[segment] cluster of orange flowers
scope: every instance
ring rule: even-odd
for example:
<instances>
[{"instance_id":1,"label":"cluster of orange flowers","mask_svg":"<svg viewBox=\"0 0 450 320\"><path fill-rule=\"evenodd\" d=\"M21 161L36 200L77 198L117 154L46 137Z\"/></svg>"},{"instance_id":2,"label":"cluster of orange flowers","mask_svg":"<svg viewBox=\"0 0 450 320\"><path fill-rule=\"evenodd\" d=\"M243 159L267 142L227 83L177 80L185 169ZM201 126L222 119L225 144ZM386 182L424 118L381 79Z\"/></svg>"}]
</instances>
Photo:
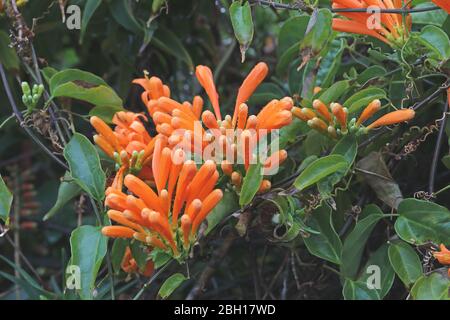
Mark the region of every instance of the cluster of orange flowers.
<instances>
[{"instance_id":1,"label":"cluster of orange flowers","mask_svg":"<svg viewBox=\"0 0 450 320\"><path fill-rule=\"evenodd\" d=\"M444 244L441 244L440 247L440 251L437 251L433 253L434 256L439 262L440 263L444 265L448 265L450 266L450 250L447 249ZM448 275L450 278L450 268L448 270Z\"/></svg>"},{"instance_id":2,"label":"cluster of orange flowers","mask_svg":"<svg viewBox=\"0 0 450 320\"><path fill-rule=\"evenodd\" d=\"M208 110L203 111L203 99L197 95L192 102L179 103L166 95L158 94L151 95L153 91L163 93L164 86L160 79L153 77L149 79L139 79L138 83L145 89L142 100L155 123L157 132L168 138L168 143L171 148L181 144L192 152L201 155L203 159L207 147L215 146L214 150L220 152L213 155L220 162L223 173L229 177L232 184L239 188L242 182L243 175L234 163L244 163L243 173L247 171L250 164L254 162L254 143L259 142L270 130L279 129L289 124L292 120L292 112L293 102L291 98L287 97L280 100L272 100L256 115L249 115L249 108L245 103L264 79L269 71L266 64L261 62L254 67L244 81L238 91L233 116L228 115L223 118L220 111L219 98L214 82L212 72L207 66L196 66L196 76L199 82L205 90L210 100L214 113ZM264 160L264 174L268 175L286 159L287 155L286 150L280 150ZM271 186L269 180L263 179L260 188L260 192L267 191ZM233 159L224 159L231 154ZM240 161L236 161L238 157Z\"/></svg>"},{"instance_id":3,"label":"cluster of orange flowers","mask_svg":"<svg viewBox=\"0 0 450 320\"><path fill-rule=\"evenodd\" d=\"M98 117L91 117L90 122L97 132L93 141L116 163L116 176L106 191L105 205L109 208L108 217L118 224L102 228L102 233L108 237L134 239L143 243L150 248L157 248L171 254L174 258L184 259L196 238L200 225L222 198L223 192L215 187L220 175L215 161L204 159L203 154L207 147L215 143L220 144L218 150L229 151L236 157L242 157L242 166L224 160L219 163L224 175L228 175L233 186L240 187L242 178L255 156L251 139L261 140L269 131L288 125L292 120L293 101L290 97L271 101L256 115L248 115L248 107L245 103L267 75L268 69L266 63L258 63L239 88L233 116L221 117L218 95L211 70L205 66L198 66L196 76L208 95L215 113L203 109L203 99L196 95L192 103L186 102L180 103L170 98L170 89L157 77L145 77L132 81L144 88L141 98L155 124L158 135L152 138L145 129L146 115L129 112L117 112L113 118L113 130ZM264 174L268 175L287 158L286 150L281 150L264 159ZM153 266L149 264L145 270L140 270L128 249L122 262L122 269L127 272L139 272L146 275L151 273ZM198 168L185 151L202 156L203 164ZM261 184L260 192L267 191L272 186L266 178ZM200 144L185 138L200 135ZM178 147L181 142L189 144L186 149ZM226 134L230 129L234 135ZM194 129L199 126L199 133Z\"/></svg>"},{"instance_id":4,"label":"cluster of orange flowers","mask_svg":"<svg viewBox=\"0 0 450 320\"><path fill-rule=\"evenodd\" d=\"M208 214L222 198L222 191L214 188L219 176L214 162L208 160L198 169L192 160L185 161L185 156L182 150L172 150L167 147L167 138L160 136L156 138L151 168L156 186L156 193L148 184L130 173L124 177L124 185L131 194L124 193L121 188L108 188L105 203L110 209L108 213L109 218L120 225L108 226L102 229L103 234L110 237L133 238L146 244L170 252L176 259L183 253L187 253L190 245L195 238L198 228Z\"/></svg>"},{"instance_id":5,"label":"cluster of orange flowers","mask_svg":"<svg viewBox=\"0 0 450 320\"><path fill-rule=\"evenodd\" d=\"M387 13L380 13L380 21L375 21L372 13L364 12L340 12L338 13L348 19L335 18L332 25L333 29L337 31L367 35L374 37L390 45L399 47L403 45L408 37L411 30L412 22L411 15L407 14L404 18L401 14ZM367 9L374 7L381 9L399 9L403 8L403 0L332 0L332 7L335 9ZM444 2L448 0L435 0L436 2L440 1Z\"/></svg>"},{"instance_id":6,"label":"cluster of orange flowers","mask_svg":"<svg viewBox=\"0 0 450 320\"><path fill-rule=\"evenodd\" d=\"M380 100L376 99L369 103L357 119L356 118L348 119L348 110L339 103L332 103L328 106L318 99L313 101L313 108L304 108L294 107L292 110L293 115L305 122L312 128L333 138L337 138L350 132L358 134L367 133L369 130L383 126L390 125L410 120L416 115L413 109L404 109L398 110L388 113L366 126L362 125L381 108L381 104Z\"/></svg>"}]
</instances>

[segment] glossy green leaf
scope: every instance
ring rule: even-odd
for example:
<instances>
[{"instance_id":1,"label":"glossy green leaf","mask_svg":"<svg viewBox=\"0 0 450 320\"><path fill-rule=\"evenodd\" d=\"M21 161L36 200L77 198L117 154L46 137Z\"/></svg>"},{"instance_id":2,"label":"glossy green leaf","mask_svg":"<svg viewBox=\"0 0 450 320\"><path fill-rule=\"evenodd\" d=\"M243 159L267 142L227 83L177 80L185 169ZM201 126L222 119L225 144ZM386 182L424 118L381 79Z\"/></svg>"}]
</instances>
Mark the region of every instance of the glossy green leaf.
<instances>
[{"instance_id":1,"label":"glossy green leaf","mask_svg":"<svg viewBox=\"0 0 450 320\"><path fill-rule=\"evenodd\" d=\"M82 43L85 34L89 23L96 10L97 10L100 5L102 1L100 0L86 0L86 2L83 10L83 14L81 22L80 39L80 43Z\"/></svg>"},{"instance_id":2,"label":"glossy green leaf","mask_svg":"<svg viewBox=\"0 0 450 320\"><path fill-rule=\"evenodd\" d=\"M152 250L152 251L150 254L151 259L154 263L154 268L157 269L168 263L172 258L173 257L160 249L156 248Z\"/></svg>"},{"instance_id":3,"label":"glossy green leaf","mask_svg":"<svg viewBox=\"0 0 450 320\"><path fill-rule=\"evenodd\" d=\"M317 183L319 191L322 195L329 195L332 191L335 185L347 174L350 168L354 162L357 154L358 144L355 136L351 135L347 135L341 138L334 148L331 153L333 155L341 155L345 158L347 162L347 166L337 171L328 177Z\"/></svg>"},{"instance_id":4,"label":"glossy green leaf","mask_svg":"<svg viewBox=\"0 0 450 320\"><path fill-rule=\"evenodd\" d=\"M255 164L250 164L249 168L243 180L239 201L239 206L244 206L250 203L256 194L258 190L263 179L262 166L259 162Z\"/></svg>"},{"instance_id":5,"label":"glossy green leaf","mask_svg":"<svg viewBox=\"0 0 450 320\"><path fill-rule=\"evenodd\" d=\"M398 208L398 212L399 216L395 223L395 229L398 235L405 241L413 244L420 245L432 241L438 244L442 243L446 245L450 245L450 211L444 207L432 202L410 198L402 201Z\"/></svg>"},{"instance_id":6,"label":"glossy green leaf","mask_svg":"<svg viewBox=\"0 0 450 320\"><path fill-rule=\"evenodd\" d=\"M101 78L92 73L85 71L77 69L66 69L55 73L51 76L49 84L51 94L60 86L69 82L78 82L80 85L84 83L87 85L97 86L102 85L107 86L107 83Z\"/></svg>"},{"instance_id":7,"label":"glossy green leaf","mask_svg":"<svg viewBox=\"0 0 450 320\"><path fill-rule=\"evenodd\" d=\"M297 178L294 183L294 186L300 191L301 191L307 188L339 170L347 167L348 163L346 159L341 155L330 155L318 159L311 163Z\"/></svg>"},{"instance_id":8,"label":"glossy green leaf","mask_svg":"<svg viewBox=\"0 0 450 320\"><path fill-rule=\"evenodd\" d=\"M389 247L389 258L390 262L396 273L405 285L408 287L416 281L422 276L422 265L418 255L414 249L408 244L402 241L392 243Z\"/></svg>"},{"instance_id":9,"label":"glossy green leaf","mask_svg":"<svg viewBox=\"0 0 450 320\"><path fill-rule=\"evenodd\" d=\"M313 53L318 53L324 48L326 44L330 39L332 32L331 24L332 20L332 14L329 9L324 8L314 12L309 21L305 37L302 41L300 48L304 50L309 48L312 49Z\"/></svg>"},{"instance_id":10,"label":"glossy green leaf","mask_svg":"<svg viewBox=\"0 0 450 320\"><path fill-rule=\"evenodd\" d=\"M121 268L121 264L123 260L124 256L124 255L129 244L129 240L127 239L119 238L115 238L113 244L111 251L111 261L114 273L117 274L120 272Z\"/></svg>"},{"instance_id":11,"label":"glossy green leaf","mask_svg":"<svg viewBox=\"0 0 450 320\"><path fill-rule=\"evenodd\" d=\"M102 201L104 197L105 184L106 178L104 173L100 165L100 160L97 151L90 141L84 136L76 132L64 149L64 156L68 163L70 168L70 173L72 177L79 186L98 201Z\"/></svg>"},{"instance_id":12,"label":"glossy green leaf","mask_svg":"<svg viewBox=\"0 0 450 320\"><path fill-rule=\"evenodd\" d=\"M359 282L348 279L346 279L344 284L342 293L345 300L379 300L381 299L377 290L369 289L365 282Z\"/></svg>"},{"instance_id":13,"label":"glossy green leaf","mask_svg":"<svg viewBox=\"0 0 450 320\"><path fill-rule=\"evenodd\" d=\"M349 114L353 114L361 112L369 103L376 99L386 99L386 92L379 88L374 87L370 87L359 91L350 97L344 102L344 106L348 109Z\"/></svg>"},{"instance_id":14,"label":"glossy green leaf","mask_svg":"<svg viewBox=\"0 0 450 320\"><path fill-rule=\"evenodd\" d=\"M435 272L428 276L422 276L414 285L411 291L411 295L414 300L450 300L449 293L450 285L450 281L447 275Z\"/></svg>"},{"instance_id":15,"label":"glossy green leaf","mask_svg":"<svg viewBox=\"0 0 450 320\"><path fill-rule=\"evenodd\" d=\"M6 185L1 175L0 176L0 218L4 223L8 224L9 220L9 216L13 199L13 195Z\"/></svg>"},{"instance_id":16,"label":"glossy green leaf","mask_svg":"<svg viewBox=\"0 0 450 320\"><path fill-rule=\"evenodd\" d=\"M358 222L345 240L342 251L342 258L341 271L342 275L351 279L355 279L358 272L363 251L367 241L370 236L372 231L378 222L383 218L383 214L377 206L373 205L369 205L363 210L369 210L374 212Z\"/></svg>"},{"instance_id":17,"label":"glossy green leaf","mask_svg":"<svg viewBox=\"0 0 450 320\"><path fill-rule=\"evenodd\" d=\"M214 208L208 215L206 219L207 221L207 228L205 231L205 235L209 234L214 228L228 216L239 208L239 200L235 192L225 190L222 199Z\"/></svg>"},{"instance_id":18,"label":"glossy green leaf","mask_svg":"<svg viewBox=\"0 0 450 320\"><path fill-rule=\"evenodd\" d=\"M341 81L335 82L332 86L326 89L323 89L319 94L317 98L318 99L324 103L328 105L332 102L337 102L340 97L350 88L350 82L347 80L343 80Z\"/></svg>"},{"instance_id":19,"label":"glossy green leaf","mask_svg":"<svg viewBox=\"0 0 450 320\"><path fill-rule=\"evenodd\" d=\"M190 55L180 40L175 33L168 29L161 27L159 27L155 32L151 40L151 44L165 52L186 63L190 70L194 70L194 65L192 59Z\"/></svg>"},{"instance_id":20,"label":"glossy green leaf","mask_svg":"<svg viewBox=\"0 0 450 320\"><path fill-rule=\"evenodd\" d=\"M138 22L133 13L131 6L131 1L117 0L109 0L109 6L112 16L115 20L118 23L127 30L132 32L137 35L142 35L144 32L144 28L142 24Z\"/></svg>"},{"instance_id":21,"label":"glossy green leaf","mask_svg":"<svg viewBox=\"0 0 450 320\"><path fill-rule=\"evenodd\" d=\"M241 57L242 57L241 61L244 62L245 58L245 53L249 47L252 41L254 32L254 28L252 16L251 9L249 2L245 2L242 6L240 1L234 1L229 8L230 17L235 36L238 41L240 45Z\"/></svg>"},{"instance_id":22,"label":"glossy green leaf","mask_svg":"<svg viewBox=\"0 0 450 320\"><path fill-rule=\"evenodd\" d=\"M93 87L85 87L85 84L82 84L73 82L69 82L59 86L53 91L52 96L53 98L58 97L67 97L80 100L99 106L109 105L114 106L122 106L122 101L114 91L109 87L102 85L97 86Z\"/></svg>"},{"instance_id":23,"label":"glossy green leaf","mask_svg":"<svg viewBox=\"0 0 450 320\"><path fill-rule=\"evenodd\" d=\"M78 184L74 181L69 172L66 172L60 184L56 201L52 208L46 213L43 219L45 221L49 219L57 213L71 200L77 196L81 193L81 189Z\"/></svg>"},{"instance_id":24,"label":"glossy green leaf","mask_svg":"<svg viewBox=\"0 0 450 320\"><path fill-rule=\"evenodd\" d=\"M70 238L71 254L70 266L71 265L80 267L80 289L78 290L79 294L82 299L92 299L97 274L101 265L107 249L107 238L101 234L101 227L96 227L88 225L84 225L79 227L73 231Z\"/></svg>"},{"instance_id":25,"label":"glossy green leaf","mask_svg":"<svg viewBox=\"0 0 450 320\"><path fill-rule=\"evenodd\" d=\"M321 59L320 66L317 77L318 79L318 85L325 88L329 87L333 82L341 64L342 55L345 49L344 40L342 39L333 40L327 54Z\"/></svg>"},{"instance_id":26,"label":"glossy green leaf","mask_svg":"<svg viewBox=\"0 0 450 320\"><path fill-rule=\"evenodd\" d=\"M318 257L337 264L341 264L341 258L342 244L340 239L332 224L331 208L327 205L323 205L313 211L306 222L309 227L320 232L319 234L310 234L309 237L304 237L303 239L308 250L312 254Z\"/></svg>"},{"instance_id":27,"label":"glossy green leaf","mask_svg":"<svg viewBox=\"0 0 450 320\"><path fill-rule=\"evenodd\" d=\"M367 68L359 74L356 80L360 85L365 85L368 81L373 80L378 80L383 77L384 77L387 72L386 69L380 66L376 65Z\"/></svg>"},{"instance_id":28,"label":"glossy green leaf","mask_svg":"<svg viewBox=\"0 0 450 320\"><path fill-rule=\"evenodd\" d=\"M180 273L176 273L167 278L161 287L158 293L158 295L164 299L170 296L173 292L176 289L187 279L184 275Z\"/></svg>"},{"instance_id":29,"label":"glossy green leaf","mask_svg":"<svg viewBox=\"0 0 450 320\"><path fill-rule=\"evenodd\" d=\"M426 25L422 30L418 39L422 42L421 43L437 55L438 59L442 60L446 60L450 59L450 41L448 35L441 29L435 26L431 25Z\"/></svg>"},{"instance_id":30,"label":"glossy green leaf","mask_svg":"<svg viewBox=\"0 0 450 320\"><path fill-rule=\"evenodd\" d=\"M358 280L359 282L366 283L370 289L371 288L378 292L380 299L383 299L388 293L392 287L395 278L395 274L394 270L391 265L389 259L388 252L389 244L383 244L374 252L370 256Z\"/></svg>"},{"instance_id":31,"label":"glossy green leaf","mask_svg":"<svg viewBox=\"0 0 450 320\"><path fill-rule=\"evenodd\" d=\"M296 44L298 55L300 48L300 42L304 37L310 16L306 15L297 16L291 17L285 21L283 23L279 31L278 36L277 56L279 58L290 48Z\"/></svg>"}]
</instances>

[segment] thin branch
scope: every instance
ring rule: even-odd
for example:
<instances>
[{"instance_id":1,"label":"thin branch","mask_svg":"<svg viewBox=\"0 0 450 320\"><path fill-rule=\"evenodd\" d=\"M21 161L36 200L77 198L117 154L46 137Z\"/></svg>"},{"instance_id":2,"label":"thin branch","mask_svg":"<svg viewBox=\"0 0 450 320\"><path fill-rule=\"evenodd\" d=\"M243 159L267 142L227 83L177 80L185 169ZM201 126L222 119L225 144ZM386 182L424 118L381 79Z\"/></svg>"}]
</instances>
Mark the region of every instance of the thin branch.
<instances>
[{"instance_id":1,"label":"thin branch","mask_svg":"<svg viewBox=\"0 0 450 320\"><path fill-rule=\"evenodd\" d=\"M272 0L251 0L250 3L257 5L268 6L277 9L311 12L312 8L307 6L306 4L301 1L297 1L292 4L279 3ZM400 15L411 13L418 13L439 10L442 8L435 6L428 6L430 7L418 8L410 8L404 7L400 9L381 9L376 12L383 13L401 14ZM360 12L368 13L372 12L366 8L331 8L331 12L337 13L342 12Z\"/></svg>"},{"instance_id":2,"label":"thin branch","mask_svg":"<svg viewBox=\"0 0 450 320\"><path fill-rule=\"evenodd\" d=\"M35 143L48 155L62 167L66 170L70 168L60 159L49 149L45 146L33 132L30 128L25 125L23 117L15 102L10 88L8 83L4 69L2 63L0 63L0 73L4 88L8 98L10 104L17 119L19 124Z\"/></svg>"},{"instance_id":3,"label":"thin branch","mask_svg":"<svg viewBox=\"0 0 450 320\"><path fill-rule=\"evenodd\" d=\"M440 128L438 137L436 143L434 152L430 171L429 182L429 194L433 194L434 190L435 180L436 171L440 152L443 138L445 133L445 129L447 120L447 112L448 104L444 103L443 117Z\"/></svg>"}]
</instances>

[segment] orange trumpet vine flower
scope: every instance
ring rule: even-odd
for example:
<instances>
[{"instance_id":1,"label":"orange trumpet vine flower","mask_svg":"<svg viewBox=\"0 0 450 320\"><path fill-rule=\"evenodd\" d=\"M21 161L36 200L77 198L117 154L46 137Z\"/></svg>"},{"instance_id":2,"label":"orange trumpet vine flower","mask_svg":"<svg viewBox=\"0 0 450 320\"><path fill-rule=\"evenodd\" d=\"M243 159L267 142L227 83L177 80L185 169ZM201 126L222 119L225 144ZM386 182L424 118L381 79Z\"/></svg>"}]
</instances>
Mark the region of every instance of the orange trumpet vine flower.
<instances>
[{"instance_id":1,"label":"orange trumpet vine flower","mask_svg":"<svg viewBox=\"0 0 450 320\"><path fill-rule=\"evenodd\" d=\"M181 150L172 150L167 147L167 139L159 136L156 140L151 169L157 186L153 188L137 177L131 174L127 175L124 180L124 184L130 194L126 194L119 190L115 190L106 196L106 203L109 208L108 217L119 225L103 227L102 232L107 236L114 237L133 238L150 246L169 252L175 257L185 256L192 242L196 237L198 229L207 216L222 198L223 194L220 189L214 189L219 177L215 163L207 160L198 170L194 162L190 160L185 161L185 153Z\"/></svg>"},{"instance_id":2,"label":"orange trumpet vine flower","mask_svg":"<svg viewBox=\"0 0 450 320\"><path fill-rule=\"evenodd\" d=\"M434 256L439 262L440 263L444 265L450 265L450 250L447 249L444 244L441 244L440 247L440 251L437 251L433 253Z\"/></svg>"},{"instance_id":3,"label":"orange trumpet vine flower","mask_svg":"<svg viewBox=\"0 0 450 320\"><path fill-rule=\"evenodd\" d=\"M448 13L450 14L450 1L446 0L432 0L432 2L433 2L437 5L443 9Z\"/></svg>"},{"instance_id":4,"label":"orange trumpet vine flower","mask_svg":"<svg viewBox=\"0 0 450 320\"><path fill-rule=\"evenodd\" d=\"M339 12L340 15L348 19L343 19L337 18L333 19L332 26L334 30L342 32L353 33L371 36L376 38L390 45L397 46L404 44L411 30L411 14L406 15L404 22L401 14L387 13L374 13L372 9L400 9L404 6L401 0L333 0L332 5L333 9L367 9L367 12Z\"/></svg>"},{"instance_id":5,"label":"orange trumpet vine flower","mask_svg":"<svg viewBox=\"0 0 450 320\"><path fill-rule=\"evenodd\" d=\"M279 129L289 124L293 120L291 111L293 104L292 99L288 97L278 100L273 100L263 107L257 115L249 115L249 108L245 103L268 74L268 66L261 61L251 71L240 86L235 103L233 114L223 117L220 110L219 97L214 81L213 74L210 68L206 66L197 66L196 75L199 82L205 90L213 108L213 112L207 110L203 112L203 100L199 96L195 97L192 103L186 102L180 103L164 95L160 96L156 95L149 101L148 94L142 99L155 123L157 131L168 138L168 145L172 148L180 146L204 157L204 152L207 147L215 146L214 158L220 163L228 155L232 155L234 164L238 156L244 165L244 170L247 171L254 158L255 143L261 140L270 130ZM237 170L230 162L222 166L226 175L230 176ZM232 184L240 183L241 179L235 174L235 179L231 179ZM160 89L163 84L158 82Z\"/></svg>"},{"instance_id":6,"label":"orange trumpet vine flower","mask_svg":"<svg viewBox=\"0 0 450 320\"><path fill-rule=\"evenodd\" d=\"M94 136L94 141L110 158L114 159L118 168L123 167L134 170L133 172L139 172L142 168L151 158L154 146L154 140L147 131L144 124L147 120L144 115L131 112L120 111L115 114L113 118L114 130L111 129L103 120L96 116L90 117L90 124L94 127L98 134Z\"/></svg>"},{"instance_id":7,"label":"orange trumpet vine flower","mask_svg":"<svg viewBox=\"0 0 450 320\"><path fill-rule=\"evenodd\" d=\"M366 127L363 127L362 124L372 117L381 107L381 100L375 99L368 104L363 110L359 117L348 120L348 110L339 103L332 103L328 106L318 100L313 101L314 110L310 108L302 108L294 107L292 110L293 115L305 122L312 128L333 138L336 138L349 132L359 134L367 133L368 130L383 126L390 125L410 120L416 115L413 109L404 109L391 112L383 116Z\"/></svg>"},{"instance_id":8,"label":"orange trumpet vine flower","mask_svg":"<svg viewBox=\"0 0 450 320\"><path fill-rule=\"evenodd\" d=\"M154 264L151 260L147 262L145 267L142 271L139 267L135 259L133 258L132 253L130 247L126 247L125 253L121 263L121 267L124 272L129 273L138 273L146 277L150 277L153 273L154 269Z\"/></svg>"}]
</instances>

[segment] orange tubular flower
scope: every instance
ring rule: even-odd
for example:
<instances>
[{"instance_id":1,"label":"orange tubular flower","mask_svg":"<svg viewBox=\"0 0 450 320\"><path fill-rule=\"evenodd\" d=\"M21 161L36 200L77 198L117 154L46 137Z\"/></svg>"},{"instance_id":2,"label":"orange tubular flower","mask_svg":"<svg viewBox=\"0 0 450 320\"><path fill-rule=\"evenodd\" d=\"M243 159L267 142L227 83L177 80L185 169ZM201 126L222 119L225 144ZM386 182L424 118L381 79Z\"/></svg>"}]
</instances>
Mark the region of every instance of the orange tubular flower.
<instances>
[{"instance_id":1,"label":"orange tubular flower","mask_svg":"<svg viewBox=\"0 0 450 320\"><path fill-rule=\"evenodd\" d=\"M314 110L310 108L301 108L294 107L292 110L293 115L305 122L312 128L333 138L337 138L342 135L350 133L363 134L368 132L368 130L382 126L394 124L410 120L416 115L413 109L404 109L391 112L383 116L366 127L362 126L364 122L371 118L381 107L381 100L375 99L368 104L363 110L358 119L353 118L348 122L348 110L339 103L331 103L328 107L318 99L313 102ZM330 109L333 116L330 117Z\"/></svg>"},{"instance_id":2,"label":"orange tubular flower","mask_svg":"<svg viewBox=\"0 0 450 320\"><path fill-rule=\"evenodd\" d=\"M405 24L402 15L389 13L380 13L381 21L375 21L376 14L371 13L370 8L389 9L401 9L403 5L402 1L394 0L333 0L332 5L333 9L348 9L352 8L363 9L367 9L369 12L338 12L349 20L337 18L333 19L332 28L337 31L367 35L378 39L390 45L396 46L400 46L405 43L411 29L411 15L407 14Z\"/></svg>"},{"instance_id":3,"label":"orange tubular flower","mask_svg":"<svg viewBox=\"0 0 450 320\"><path fill-rule=\"evenodd\" d=\"M399 110L391 112L383 116L368 126L367 125L367 129L371 129L376 128L382 126L390 125L402 122L411 120L415 115L415 111L411 109L401 109L403 110Z\"/></svg>"},{"instance_id":4,"label":"orange tubular flower","mask_svg":"<svg viewBox=\"0 0 450 320\"><path fill-rule=\"evenodd\" d=\"M214 188L219 176L214 161L207 161L198 169L192 160L184 161L185 156L183 150L171 150L165 145L167 139L158 136L155 146L151 169L155 179L156 189L152 188L136 176L129 174L124 178L124 184L131 194L127 195L120 190L116 190L106 196L106 202L109 208L108 214L109 218L120 225L104 227L102 233L110 237L116 237L133 238L150 246L169 252L176 258L185 257L191 243L195 240L198 228L207 216L222 198L222 191Z\"/></svg>"},{"instance_id":5,"label":"orange tubular flower","mask_svg":"<svg viewBox=\"0 0 450 320\"><path fill-rule=\"evenodd\" d=\"M444 244L441 244L440 247L440 252L437 252L439 251L433 253L434 256L439 262L440 263L444 265L450 265L450 250L447 249Z\"/></svg>"},{"instance_id":6,"label":"orange tubular flower","mask_svg":"<svg viewBox=\"0 0 450 320\"><path fill-rule=\"evenodd\" d=\"M432 0L432 2L433 2L437 5L443 9L448 13L450 14L450 2L447 0Z\"/></svg>"},{"instance_id":7,"label":"orange tubular flower","mask_svg":"<svg viewBox=\"0 0 450 320\"><path fill-rule=\"evenodd\" d=\"M121 267L124 272L129 273L138 273L146 277L150 277L153 273L154 269L154 265L153 261L149 261L147 262L144 270L140 270L136 261L133 257L132 254L130 247L126 247L125 253L121 263Z\"/></svg>"}]
</instances>

